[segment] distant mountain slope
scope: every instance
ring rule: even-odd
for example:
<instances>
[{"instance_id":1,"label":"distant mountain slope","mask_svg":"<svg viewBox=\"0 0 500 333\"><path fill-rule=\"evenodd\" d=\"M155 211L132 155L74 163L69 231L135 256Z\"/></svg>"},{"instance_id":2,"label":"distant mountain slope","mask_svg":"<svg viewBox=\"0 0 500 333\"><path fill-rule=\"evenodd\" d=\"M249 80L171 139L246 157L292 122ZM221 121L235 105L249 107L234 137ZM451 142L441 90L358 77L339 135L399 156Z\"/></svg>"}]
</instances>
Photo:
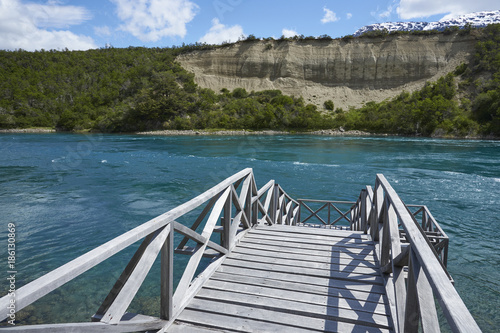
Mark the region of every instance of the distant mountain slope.
<instances>
[{"instance_id":1,"label":"distant mountain slope","mask_svg":"<svg viewBox=\"0 0 500 333\"><path fill-rule=\"evenodd\" d=\"M243 88L249 91L258 91L270 89L280 89L284 94L304 97L306 101L321 107L326 100L334 100L336 107L347 109L352 106L359 107L369 101L379 102L397 95L402 91L414 91L422 88L427 81L434 81L452 71L463 62L468 62L478 38L473 34L462 35L455 33L450 35L439 34L428 36L389 36L382 38L358 38L346 40L261 41L242 42L210 50L196 51L182 55L176 58L184 68L195 74L195 81L202 87L212 89L217 92L224 88L232 89Z\"/></svg>"},{"instance_id":2,"label":"distant mountain slope","mask_svg":"<svg viewBox=\"0 0 500 333\"><path fill-rule=\"evenodd\" d=\"M484 27L490 24L500 23L500 10L497 11L481 12L472 13L446 20L435 22L391 22L374 24L365 26L355 32L353 36L359 36L367 32L386 29L388 32L397 31L425 31L434 30L443 31L447 28L452 26L459 27L463 27L469 24L474 27Z\"/></svg>"}]
</instances>

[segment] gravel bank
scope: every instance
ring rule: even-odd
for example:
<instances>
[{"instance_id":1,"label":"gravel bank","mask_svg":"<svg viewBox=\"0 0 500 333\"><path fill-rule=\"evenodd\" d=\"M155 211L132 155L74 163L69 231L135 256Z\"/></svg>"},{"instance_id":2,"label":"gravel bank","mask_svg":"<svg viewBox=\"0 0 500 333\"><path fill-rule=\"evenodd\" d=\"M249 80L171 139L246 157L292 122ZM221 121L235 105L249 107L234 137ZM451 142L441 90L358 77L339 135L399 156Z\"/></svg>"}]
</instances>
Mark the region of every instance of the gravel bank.
<instances>
[{"instance_id":1,"label":"gravel bank","mask_svg":"<svg viewBox=\"0 0 500 333\"><path fill-rule=\"evenodd\" d=\"M54 129L43 129L34 128L30 129L4 129L0 130L0 133L54 133L57 131Z\"/></svg>"},{"instance_id":2,"label":"gravel bank","mask_svg":"<svg viewBox=\"0 0 500 333\"><path fill-rule=\"evenodd\" d=\"M369 136L374 134L366 132L355 130L350 131L346 131L341 129L337 129L333 130L322 130L310 132L297 132L293 133L284 131L274 131L270 130L264 131L231 130L210 131L202 130L166 130L152 131L140 132L134 133L140 135L164 135L168 136L185 135L254 135L278 135L301 134L317 135L334 136Z\"/></svg>"}]
</instances>

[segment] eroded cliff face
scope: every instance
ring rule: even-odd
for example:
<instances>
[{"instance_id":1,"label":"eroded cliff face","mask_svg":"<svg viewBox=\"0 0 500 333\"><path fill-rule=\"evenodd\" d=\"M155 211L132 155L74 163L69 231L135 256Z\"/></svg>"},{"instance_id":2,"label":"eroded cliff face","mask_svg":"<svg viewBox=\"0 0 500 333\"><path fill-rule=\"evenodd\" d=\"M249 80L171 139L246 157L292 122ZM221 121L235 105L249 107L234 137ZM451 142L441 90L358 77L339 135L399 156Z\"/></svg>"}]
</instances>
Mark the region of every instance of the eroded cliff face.
<instances>
[{"instance_id":1,"label":"eroded cliff face","mask_svg":"<svg viewBox=\"0 0 500 333\"><path fill-rule=\"evenodd\" d=\"M320 40L304 41L261 41L243 42L209 51L197 51L179 56L177 60L189 71L194 72L196 81L200 86L219 91L223 88L231 90L238 87L256 91L270 89L280 89L286 94L304 97L307 102L322 106L324 100L332 99L337 107L347 108L351 106L358 107L369 101L381 101L395 96L404 90L411 91L421 88L428 81L433 81L453 70L460 64L467 61L473 50L476 40L473 36L446 35L441 34L432 36L401 36L376 39L359 38L346 42L341 40L325 41Z\"/></svg>"}]
</instances>

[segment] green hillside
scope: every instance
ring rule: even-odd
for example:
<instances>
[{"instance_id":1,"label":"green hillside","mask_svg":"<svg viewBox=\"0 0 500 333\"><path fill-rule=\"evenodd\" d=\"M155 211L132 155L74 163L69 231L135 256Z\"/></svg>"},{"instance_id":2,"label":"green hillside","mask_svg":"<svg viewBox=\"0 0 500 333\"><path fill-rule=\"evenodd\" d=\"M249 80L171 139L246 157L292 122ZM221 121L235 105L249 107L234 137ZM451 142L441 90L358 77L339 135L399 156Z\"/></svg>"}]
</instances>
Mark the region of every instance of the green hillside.
<instances>
[{"instance_id":1,"label":"green hillside","mask_svg":"<svg viewBox=\"0 0 500 333\"><path fill-rule=\"evenodd\" d=\"M493 25L473 32L480 36L472 63L462 65L455 71L435 82L429 82L422 90L412 93L403 93L391 100L380 103L367 103L363 108L348 110L334 109L335 101L327 101L321 110L298 97L286 96L279 91L248 92L241 88L216 92L198 87L194 82L193 75L184 70L174 59L179 53L215 46L193 45L175 48L140 48L132 47L124 49L109 48L85 51L0 51L0 128L48 127L66 131L89 130L103 132L128 132L163 129L200 129L213 128L236 129L275 129L301 131L342 127L379 133L410 135L470 136L485 135L500 136L500 54L499 49L500 25Z\"/></svg>"}]
</instances>

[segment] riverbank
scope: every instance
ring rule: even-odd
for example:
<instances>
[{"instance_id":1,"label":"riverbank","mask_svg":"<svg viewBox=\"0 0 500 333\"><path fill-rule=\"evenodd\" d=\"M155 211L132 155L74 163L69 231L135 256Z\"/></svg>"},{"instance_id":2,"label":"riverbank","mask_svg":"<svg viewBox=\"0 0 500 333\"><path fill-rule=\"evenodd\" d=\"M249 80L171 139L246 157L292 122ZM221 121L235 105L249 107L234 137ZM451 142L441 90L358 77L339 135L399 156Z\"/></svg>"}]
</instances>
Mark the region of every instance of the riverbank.
<instances>
[{"instance_id":1,"label":"riverbank","mask_svg":"<svg viewBox=\"0 0 500 333\"><path fill-rule=\"evenodd\" d=\"M204 136L230 136L263 135L308 135L331 136L341 136L362 137L375 136L379 137L396 136L403 136L396 134L373 133L357 130L345 130L341 129L334 129L310 131L288 131L266 130L259 131L247 130L225 130L221 129L197 130L161 130L125 133L120 134L127 134L151 136L155 135L160 136L195 136L199 135ZM72 131L68 132L47 128L30 128L26 129L0 129L0 134L6 134L10 133L17 134L38 134L61 133L98 133L87 130L83 131ZM454 139L477 140L500 140L500 138L491 135L487 136L467 136L463 137L446 135L433 135L429 138L442 139Z\"/></svg>"},{"instance_id":2,"label":"riverbank","mask_svg":"<svg viewBox=\"0 0 500 333\"><path fill-rule=\"evenodd\" d=\"M288 135L305 134L316 135L339 136L372 136L376 134L356 130L346 131L336 129L338 130L321 130L309 132L294 132L270 130L259 131L237 130L165 130L151 131L139 132L133 133L139 135L158 135L173 136L184 135L188 136L193 135L219 135L223 136L244 135Z\"/></svg>"},{"instance_id":3,"label":"riverbank","mask_svg":"<svg viewBox=\"0 0 500 333\"><path fill-rule=\"evenodd\" d=\"M56 131L55 129L43 128L28 128L26 129L0 129L0 133L55 133Z\"/></svg>"}]
</instances>

